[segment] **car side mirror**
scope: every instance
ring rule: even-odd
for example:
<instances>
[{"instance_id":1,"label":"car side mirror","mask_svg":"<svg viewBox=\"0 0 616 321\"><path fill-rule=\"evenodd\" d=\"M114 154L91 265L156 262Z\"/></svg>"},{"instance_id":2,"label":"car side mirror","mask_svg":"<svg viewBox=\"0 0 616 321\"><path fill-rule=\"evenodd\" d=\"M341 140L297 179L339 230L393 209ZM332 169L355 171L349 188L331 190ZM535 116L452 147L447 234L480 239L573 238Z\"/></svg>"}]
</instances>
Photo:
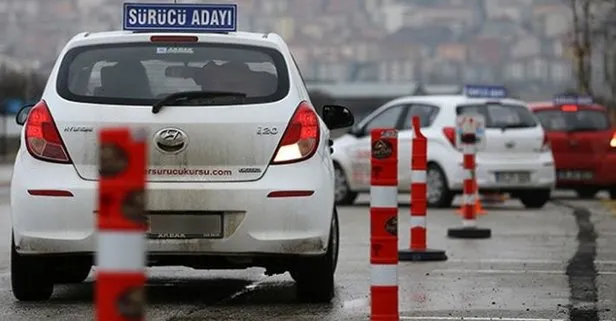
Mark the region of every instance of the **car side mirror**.
<instances>
[{"instance_id":1,"label":"car side mirror","mask_svg":"<svg viewBox=\"0 0 616 321\"><path fill-rule=\"evenodd\" d=\"M349 108L343 106L335 105L325 105L322 112L323 120L327 126L330 130L343 128L355 125L354 124L354 117L352 113Z\"/></svg>"},{"instance_id":2,"label":"car side mirror","mask_svg":"<svg viewBox=\"0 0 616 321\"><path fill-rule=\"evenodd\" d=\"M34 105L32 104L28 104L30 105L26 105L19 110L16 116L16 123L21 126L23 126L27 120L29 114Z\"/></svg>"}]
</instances>

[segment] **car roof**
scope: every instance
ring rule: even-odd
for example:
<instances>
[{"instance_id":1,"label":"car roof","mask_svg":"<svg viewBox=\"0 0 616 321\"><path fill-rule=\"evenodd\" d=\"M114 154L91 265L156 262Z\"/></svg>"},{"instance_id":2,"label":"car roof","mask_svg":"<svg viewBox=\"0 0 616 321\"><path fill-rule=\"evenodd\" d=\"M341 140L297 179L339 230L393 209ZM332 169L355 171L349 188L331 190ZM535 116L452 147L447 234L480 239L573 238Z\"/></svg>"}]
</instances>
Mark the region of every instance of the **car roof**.
<instances>
[{"instance_id":1,"label":"car roof","mask_svg":"<svg viewBox=\"0 0 616 321\"><path fill-rule=\"evenodd\" d=\"M92 32L83 32L76 35L68 41L66 47L69 48L85 45L121 43L142 42L149 42L149 38L154 35L161 36L197 36L200 41L240 44L258 45L271 47L282 49L286 47L284 40L278 34L274 33L237 32L219 33L191 32L138 32L132 31L118 30L116 31Z\"/></svg>"},{"instance_id":2,"label":"car roof","mask_svg":"<svg viewBox=\"0 0 616 321\"><path fill-rule=\"evenodd\" d=\"M495 99L491 98L470 98L464 95L428 95L424 96L406 96L395 99L389 102L388 105L394 104L407 103L423 103L436 105L440 106L451 105L456 105L478 103L483 103L496 100L506 104L510 104L527 105L524 101L512 98Z\"/></svg>"}]
</instances>

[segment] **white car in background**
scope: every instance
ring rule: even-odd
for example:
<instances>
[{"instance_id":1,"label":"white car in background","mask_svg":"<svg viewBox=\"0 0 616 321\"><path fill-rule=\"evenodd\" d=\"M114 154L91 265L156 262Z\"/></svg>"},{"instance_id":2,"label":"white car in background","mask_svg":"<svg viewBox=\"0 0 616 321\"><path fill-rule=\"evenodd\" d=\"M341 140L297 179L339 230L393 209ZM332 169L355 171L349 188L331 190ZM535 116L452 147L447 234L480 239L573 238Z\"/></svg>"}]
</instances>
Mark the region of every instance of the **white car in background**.
<instances>
[{"instance_id":1,"label":"white car in background","mask_svg":"<svg viewBox=\"0 0 616 321\"><path fill-rule=\"evenodd\" d=\"M555 183L555 172L553 156L544 130L525 102L516 99L472 98L462 95L404 96L388 102L367 116L347 133L334 141L334 164L336 171L336 204L352 204L359 193L368 192L370 187L370 130L378 127L395 128L399 130L399 157L398 162L399 192L410 192L411 176L411 144L413 136L411 125L412 116L417 115L421 120L421 130L428 140L428 153L427 190L428 205L432 207L450 207L455 196L462 193L463 185L462 153L455 147L455 124L457 115L468 113L480 113L486 118L486 148L478 153L476 176L480 192L495 192L508 193L517 198L528 208L541 208L548 202Z\"/></svg>"}]
</instances>

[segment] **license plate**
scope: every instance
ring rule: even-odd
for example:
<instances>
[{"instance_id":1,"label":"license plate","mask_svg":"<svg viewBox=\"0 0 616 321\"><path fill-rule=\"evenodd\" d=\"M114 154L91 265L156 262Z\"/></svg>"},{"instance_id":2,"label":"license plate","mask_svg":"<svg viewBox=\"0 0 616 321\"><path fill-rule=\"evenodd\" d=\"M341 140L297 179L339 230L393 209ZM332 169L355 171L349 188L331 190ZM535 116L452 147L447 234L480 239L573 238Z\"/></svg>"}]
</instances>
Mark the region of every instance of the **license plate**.
<instances>
[{"instance_id":1,"label":"license plate","mask_svg":"<svg viewBox=\"0 0 616 321\"><path fill-rule=\"evenodd\" d=\"M593 179L594 174L590 171L570 170L560 170L557 172L557 176L559 179L566 180L588 180Z\"/></svg>"},{"instance_id":2,"label":"license plate","mask_svg":"<svg viewBox=\"0 0 616 321\"><path fill-rule=\"evenodd\" d=\"M170 213L171 214L164 214L148 215L149 222L147 232L148 239L218 239L223 237L223 214L208 214L194 215Z\"/></svg>"},{"instance_id":3,"label":"license plate","mask_svg":"<svg viewBox=\"0 0 616 321\"><path fill-rule=\"evenodd\" d=\"M515 184L527 183L530 182L530 173L526 172L497 172L496 175L496 180L498 183Z\"/></svg>"}]
</instances>

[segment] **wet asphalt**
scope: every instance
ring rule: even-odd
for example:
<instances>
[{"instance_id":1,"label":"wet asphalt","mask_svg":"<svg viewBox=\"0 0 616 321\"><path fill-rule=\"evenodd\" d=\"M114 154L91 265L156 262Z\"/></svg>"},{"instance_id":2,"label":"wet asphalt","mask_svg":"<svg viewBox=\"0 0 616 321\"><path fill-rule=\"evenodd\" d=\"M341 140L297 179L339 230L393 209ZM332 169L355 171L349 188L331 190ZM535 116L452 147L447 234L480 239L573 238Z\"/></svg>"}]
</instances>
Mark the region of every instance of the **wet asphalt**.
<instances>
[{"instance_id":1,"label":"wet asphalt","mask_svg":"<svg viewBox=\"0 0 616 321\"><path fill-rule=\"evenodd\" d=\"M400 262L399 267L399 295L401 320L481 320L522 321L565 320L585 321L616 320L616 212L599 199L587 201L577 200L567 193L557 193L555 200L539 211L527 210L516 200L486 207L487 214L479 217L479 226L492 229L492 238L482 240L447 239L447 229L460 226L461 220L454 209L430 210L428 216L428 247L446 250L448 260L439 262ZM336 298L332 304L300 304L295 297L293 280L287 274L268 277L258 268L239 271L201 271L177 267L149 269L147 320L173 321L204 320L282 320L369 320L369 214L368 196L363 195L357 205L339 208L341 228L341 245L339 265L336 275L337 289ZM0 189L0 320L14 321L37 320L93 320L92 276L85 284L57 286L52 300L42 303L20 303L13 298L10 287L9 260L9 242L10 222L7 190ZM400 249L408 247L408 197L401 196L399 222Z\"/></svg>"}]
</instances>

